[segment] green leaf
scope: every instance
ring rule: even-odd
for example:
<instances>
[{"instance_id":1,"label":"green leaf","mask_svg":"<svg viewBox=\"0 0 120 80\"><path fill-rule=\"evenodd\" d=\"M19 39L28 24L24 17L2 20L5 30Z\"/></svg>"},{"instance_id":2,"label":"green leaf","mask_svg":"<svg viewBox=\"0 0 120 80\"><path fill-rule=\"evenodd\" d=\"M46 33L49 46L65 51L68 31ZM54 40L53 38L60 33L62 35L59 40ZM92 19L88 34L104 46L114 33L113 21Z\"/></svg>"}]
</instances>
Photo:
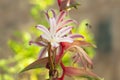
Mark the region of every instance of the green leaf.
<instances>
[{"instance_id":1,"label":"green leaf","mask_svg":"<svg viewBox=\"0 0 120 80\"><path fill-rule=\"evenodd\" d=\"M20 73L23 72L33 69L45 67L48 61L48 57L43 58L39 59L38 59L29 65L20 72Z\"/></svg>"},{"instance_id":2,"label":"green leaf","mask_svg":"<svg viewBox=\"0 0 120 80\"><path fill-rule=\"evenodd\" d=\"M83 20L79 26L79 28L77 30L78 33L84 36L86 41L91 43L95 43L94 39L94 35L93 34L90 30L91 30L90 21L86 19L84 20Z\"/></svg>"},{"instance_id":3,"label":"green leaf","mask_svg":"<svg viewBox=\"0 0 120 80\"><path fill-rule=\"evenodd\" d=\"M79 29L78 27L76 31L78 31L76 32L84 36L85 40L86 41L92 44L93 44L97 44L95 42L94 35L91 30L92 26L91 28L90 21L86 19L84 20L83 20L79 26ZM92 59L95 53L95 50L93 47L88 47L83 49L85 49L85 52L86 50L88 54ZM97 47L94 45L95 48Z\"/></svg>"}]
</instances>

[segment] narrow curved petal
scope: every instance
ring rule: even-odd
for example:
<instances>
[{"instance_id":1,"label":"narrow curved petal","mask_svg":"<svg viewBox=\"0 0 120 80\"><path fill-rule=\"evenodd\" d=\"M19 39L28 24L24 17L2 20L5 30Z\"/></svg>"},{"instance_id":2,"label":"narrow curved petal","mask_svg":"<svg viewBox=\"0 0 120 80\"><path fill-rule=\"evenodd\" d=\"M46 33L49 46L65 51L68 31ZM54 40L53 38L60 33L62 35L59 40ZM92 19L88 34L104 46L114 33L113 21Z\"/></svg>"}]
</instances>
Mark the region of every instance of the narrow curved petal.
<instances>
[{"instance_id":1,"label":"narrow curved petal","mask_svg":"<svg viewBox=\"0 0 120 80\"><path fill-rule=\"evenodd\" d=\"M57 18L57 24L62 21L65 16L66 16L66 12L65 11L61 11Z\"/></svg>"},{"instance_id":2,"label":"narrow curved petal","mask_svg":"<svg viewBox=\"0 0 120 80\"><path fill-rule=\"evenodd\" d=\"M46 34L49 34L50 33L46 27L42 25L37 25L36 28L40 30Z\"/></svg>"},{"instance_id":3,"label":"narrow curved petal","mask_svg":"<svg viewBox=\"0 0 120 80\"><path fill-rule=\"evenodd\" d=\"M68 37L63 37L65 38L59 38L58 42L67 42L72 43L73 41L73 39Z\"/></svg>"},{"instance_id":4,"label":"narrow curved petal","mask_svg":"<svg viewBox=\"0 0 120 80\"><path fill-rule=\"evenodd\" d=\"M47 49L48 48L44 47L40 50L39 57L38 56L39 60L41 58L44 56L47 50Z\"/></svg>"},{"instance_id":5,"label":"narrow curved petal","mask_svg":"<svg viewBox=\"0 0 120 80\"><path fill-rule=\"evenodd\" d=\"M39 41L40 42L30 41L29 43L30 45L33 44L40 46L45 46L47 45L43 42Z\"/></svg>"},{"instance_id":6,"label":"narrow curved petal","mask_svg":"<svg viewBox=\"0 0 120 80\"><path fill-rule=\"evenodd\" d=\"M87 54L81 47L77 47L78 49L82 54L85 60L92 66L93 66L93 62L92 61Z\"/></svg>"},{"instance_id":7,"label":"narrow curved petal","mask_svg":"<svg viewBox=\"0 0 120 80\"><path fill-rule=\"evenodd\" d=\"M58 29L68 25L68 24L73 23L78 23L74 20L70 19L68 20L64 20L60 23L58 25Z\"/></svg>"},{"instance_id":8,"label":"narrow curved petal","mask_svg":"<svg viewBox=\"0 0 120 80\"><path fill-rule=\"evenodd\" d=\"M65 27L59 30L56 34L57 37L61 37L69 33L73 27L71 26L67 26L69 27Z\"/></svg>"},{"instance_id":9,"label":"narrow curved petal","mask_svg":"<svg viewBox=\"0 0 120 80\"><path fill-rule=\"evenodd\" d=\"M56 22L55 18L51 18L49 19L50 25L50 31L51 35L54 35L56 31Z\"/></svg>"},{"instance_id":10,"label":"narrow curved petal","mask_svg":"<svg viewBox=\"0 0 120 80\"><path fill-rule=\"evenodd\" d=\"M83 40L84 41L80 40L74 40L73 44L71 45L83 46L90 46L94 47L92 43L91 45L90 43ZM70 37L69 35L68 37Z\"/></svg>"},{"instance_id":11,"label":"narrow curved petal","mask_svg":"<svg viewBox=\"0 0 120 80\"><path fill-rule=\"evenodd\" d=\"M74 39L77 38L83 38L85 37L79 34L71 34L67 36Z\"/></svg>"},{"instance_id":12,"label":"narrow curved petal","mask_svg":"<svg viewBox=\"0 0 120 80\"><path fill-rule=\"evenodd\" d=\"M84 62L87 60L84 60L84 58L81 53L78 53L79 57L79 59L80 59L82 64L85 69L87 69L87 62Z\"/></svg>"},{"instance_id":13,"label":"narrow curved petal","mask_svg":"<svg viewBox=\"0 0 120 80\"><path fill-rule=\"evenodd\" d=\"M52 13L54 18L56 18L56 14L54 10L52 8L51 11Z\"/></svg>"},{"instance_id":14,"label":"narrow curved petal","mask_svg":"<svg viewBox=\"0 0 120 80\"><path fill-rule=\"evenodd\" d=\"M86 69L87 66L92 68L93 66L93 62L92 61L84 50L80 47L76 45L72 45L69 47L69 51L71 48L76 48L78 51L78 53L81 59L83 65ZM85 59L86 62L84 62ZM86 63L87 61L88 65Z\"/></svg>"},{"instance_id":15,"label":"narrow curved petal","mask_svg":"<svg viewBox=\"0 0 120 80\"><path fill-rule=\"evenodd\" d=\"M50 35L52 34L42 34L41 36L42 38L47 40L50 41L51 39Z\"/></svg>"},{"instance_id":16,"label":"narrow curved petal","mask_svg":"<svg viewBox=\"0 0 120 80\"><path fill-rule=\"evenodd\" d=\"M74 60L73 63L81 62L80 58L78 54L75 55L71 58Z\"/></svg>"},{"instance_id":17,"label":"narrow curved petal","mask_svg":"<svg viewBox=\"0 0 120 80\"><path fill-rule=\"evenodd\" d=\"M45 14L47 21L49 21L49 17L48 12L45 12Z\"/></svg>"}]
</instances>

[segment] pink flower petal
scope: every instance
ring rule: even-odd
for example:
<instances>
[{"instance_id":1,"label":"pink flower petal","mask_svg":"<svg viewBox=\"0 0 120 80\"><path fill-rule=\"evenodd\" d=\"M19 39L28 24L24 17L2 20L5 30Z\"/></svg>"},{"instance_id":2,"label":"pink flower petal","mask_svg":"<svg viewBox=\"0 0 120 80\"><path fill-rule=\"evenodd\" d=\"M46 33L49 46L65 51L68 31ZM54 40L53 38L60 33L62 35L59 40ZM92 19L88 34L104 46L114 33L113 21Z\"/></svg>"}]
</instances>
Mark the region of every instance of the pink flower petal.
<instances>
[{"instance_id":1,"label":"pink flower petal","mask_svg":"<svg viewBox=\"0 0 120 80\"><path fill-rule=\"evenodd\" d=\"M75 38L83 38L85 37L79 34L71 34L69 35L67 36L74 39Z\"/></svg>"},{"instance_id":2,"label":"pink flower petal","mask_svg":"<svg viewBox=\"0 0 120 80\"><path fill-rule=\"evenodd\" d=\"M48 12L51 11L53 15L54 18L56 18L56 14L54 10L52 9L51 9L46 12L45 13L47 19L48 21L50 17L49 16Z\"/></svg>"},{"instance_id":3,"label":"pink flower petal","mask_svg":"<svg viewBox=\"0 0 120 80\"><path fill-rule=\"evenodd\" d=\"M51 11L52 13L54 18L56 18L56 14L54 10L52 8Z\"/></svg>"},{"instance_id":4,"label":"pink flower petal","mask_svg":"<svg viewBox=\"0 0 120 80\"><path fill-rule=\"evenodd\" d=\"M49 17L48 12L49 11L45 12L45 15L47 19L47 21L49 21Z\"/></svg>"},{"instance_id":5,"label":"pink flower petal","mask_svg":"<svg viewBox=\"0 0 120 80\"><path fill-rule=\"evenodd\" d=\"M61 22L66 15L66 12L65 11L61 11L57 18L57 24Z\"/></svg>"},{"instance_id":6,"label":"pink flower petal","mask_svg":"<svg viewBox=\"0 0 120 80\"><path fill-rule=\"evenodd\" d=\"M45 46L47 45L43 42L39 41L40 42L30 41L29 43L30 45L33 44L40 46Z\"/></svg>"}]
</instances>

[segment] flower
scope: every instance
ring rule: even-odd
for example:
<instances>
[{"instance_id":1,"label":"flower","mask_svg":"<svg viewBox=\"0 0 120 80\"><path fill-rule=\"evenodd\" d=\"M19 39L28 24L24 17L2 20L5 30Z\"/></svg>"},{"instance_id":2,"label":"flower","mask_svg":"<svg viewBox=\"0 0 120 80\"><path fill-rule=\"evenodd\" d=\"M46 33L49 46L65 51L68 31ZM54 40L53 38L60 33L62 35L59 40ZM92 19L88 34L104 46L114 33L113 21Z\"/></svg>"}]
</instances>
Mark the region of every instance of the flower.
<instances>
[{"instance_id":1,"label":"flower","mask_svg":"<svg viewBox=\"0 0 120 80\"><path fill-rule=\"evenodd\" d=\"M52 18L49 14L49 11L46 12L46 16L49 24L50 24L50 27L48 28L42 25L38 25L35 27L43 32L43 34L35 41L30 41L30 45L32 43L36 44L40 46L44 46L40 52L40 54L39 58L40 58L45 54L47 49L48 43L50 43L53 48L55 48L59 47L61 42L65 42L72 43L75 37L76 38L83 38L83 36L79 34L70 34L71 30L73 27L74 26L68 26L68 24L73 23L75 23L75 21L71 19L65 19L67 13L65 12L67 11L61 11L59 15L57 17L55 11L51 9L50 12L52 12Z\"/></svg>"},{"instance_id":2,"label":"flower","mask_svg":"<svg viewBox=\"0 0 120 80\"><path fill-rule=\"evenodd\" d=\"M43 34L41 36L44 40L50 43L51 43L52 47L58 47L60 42L69 42L69 43L73 42L73 39L70 37L68 37L68 33L70 33L70 32L73 27L74 26L66 26L70 23L75 21L70 19L71 20L64 20L65 15L66 17L66 12L64 11L61 12L59 16L56 16L55 12L53 11L55 10L49 10L51 11L53 16L51 17L50 17L48 12L46 13L49 24L50 24L50 28L49 29L42 25L38 25L35 27L43 32Z\"/></svg>"}]
</instances>

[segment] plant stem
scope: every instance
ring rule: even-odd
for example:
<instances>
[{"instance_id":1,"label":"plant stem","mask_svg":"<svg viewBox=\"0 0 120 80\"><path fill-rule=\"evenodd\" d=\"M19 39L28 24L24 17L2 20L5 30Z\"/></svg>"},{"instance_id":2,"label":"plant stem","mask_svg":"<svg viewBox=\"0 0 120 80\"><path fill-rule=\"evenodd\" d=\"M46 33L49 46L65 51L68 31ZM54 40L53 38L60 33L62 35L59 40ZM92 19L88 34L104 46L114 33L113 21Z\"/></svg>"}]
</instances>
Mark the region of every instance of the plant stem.
<instances>
[{"instance_id":1,"label":"plant stem","mask_svg":"<svg viewBox=\"0 0 120 80\"><path fill-rule=\"evenodd\" d=\"M54 68L55 70L56 64L56 47L53 51L53 58Z\"/></svg>"},{"instance_id":2,"label":"plant stem","mask_svg":"<svg viewBox=\"0 0 120 80\"><path fill-rule=\"evenodd\" d=\"M48 59L50 65L50 69L49 74L50 80L52 80L52 79L54 75L54 68L53 59L51 58L53 58L51 54L51 45L52 44L48 43L48 57L49 61Z\"/></svg>"}]
</instances>

